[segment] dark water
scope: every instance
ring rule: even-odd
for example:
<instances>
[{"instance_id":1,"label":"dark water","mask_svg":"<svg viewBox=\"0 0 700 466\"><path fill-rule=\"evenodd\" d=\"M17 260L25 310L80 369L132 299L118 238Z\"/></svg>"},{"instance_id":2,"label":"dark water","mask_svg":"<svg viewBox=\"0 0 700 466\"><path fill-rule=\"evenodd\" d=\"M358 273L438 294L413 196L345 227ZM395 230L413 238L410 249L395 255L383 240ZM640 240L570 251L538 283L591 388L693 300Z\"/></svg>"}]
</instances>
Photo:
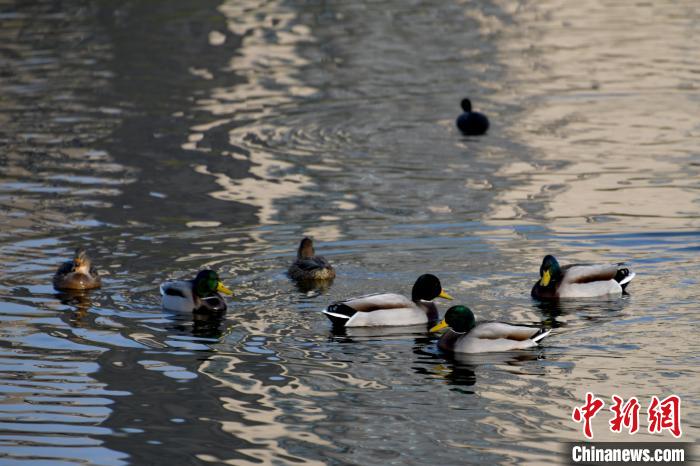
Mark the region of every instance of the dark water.
<instances>
[{"instance_id":1,"label":"dark water","mask_svg":"<svg viewBox=\"0 0 700 466\"><path fill-rule=\"evenodd\" d=\"M589 390L608 400L613 394L645 400L674 393L682 397L684 441L699 438L697 313L700 239L699 13L694 2L579 2L543 5L539 2L147 1L67 2L0 2L0 320L0 455L2 464L382 464L557 464L561 442L583 438L569 414ZM446 289L483 318L545 324L556 329L540 350L448 360L436 350L434 338L420 333L332 335L320 310L332 300L377 291L408 292L417 275L437 273ZM568 261L628 261L638 274L626 297L545 307L528 298L542 256L548 252ZM162 311L156 286L166 278L189 276L202 267L216 267L236 295L225 318L204 320ZM283 274L302 235L314 235L318 250L337 265L338 277L329 289L303 292ZM91 251L104 275L102 288L83 298L58 294L51 287L51 273L79 244ZM492 118L487 137L463 138L452 125L464 94ZM601 415L595 420L596 439L615 440ZM639 433L633 440L670 440L670 435Z\"/></svg>"}]
</instances>

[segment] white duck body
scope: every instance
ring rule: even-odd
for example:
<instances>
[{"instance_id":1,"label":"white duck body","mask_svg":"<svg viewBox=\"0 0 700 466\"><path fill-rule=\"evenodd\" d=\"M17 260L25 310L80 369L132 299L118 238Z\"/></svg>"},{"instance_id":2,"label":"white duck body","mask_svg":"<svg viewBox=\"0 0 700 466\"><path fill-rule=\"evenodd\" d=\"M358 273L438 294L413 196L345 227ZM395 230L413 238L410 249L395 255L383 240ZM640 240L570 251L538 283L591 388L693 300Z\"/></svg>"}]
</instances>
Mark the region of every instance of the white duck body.
<instances>
[{"instance_id":1,"label":"white duck body","mask_svg":"<svg viewBox=\"0 0 700 466\"><path fill-rule=\"evenodd\" d=\"M160 285L160 292L162 296L162 308L173 311L190 312L196 308L195 301L195 297L193 293L192 282L189 280L178 280L174 281L166 281Z\"/></svg>"},{"instance_id":2,"label":"white duck body","mask_svg":"<svg viewBox=\"0 0 700 466\"><path fill-rule=\"evenodd\" d=\"M206 269L198 272L197 276L192 280L176 280L163 282L160 287L163 308L168 310L201 313L216 313L225 312L227 308L226 302L219 293L231 295L231 291L221 283L218 275L214 270Z\"/></svg>"},{"instance_id":3,"label":"white duck body","mask_svg":"<svg viewBox=\"0 0 700 466\"><path fill-rule=\"evenodd\" d=\"M471 331L465 333L453 331L450 327L440 339L438 346L444 351L459 353L475 353L498 352L530 348L537 346L539 341L549 335L551 331L542 332L542 329L499 322L484 322L476 325Z\"/></svg>"},{"instance_id":4,"label":"white duck body","mask_svg":"<svg viewBox=\"0 0 700 466\"><path fill-rule=\"evenodd\" d=\"M424 325L438 319L437 307L431 301L422 301L414 302L402 295L391 293L383 293L363 296L358 298L333 303L323 311L331 320L334 324L339 323L346 327L370 327Z\"/></svg>"},{"instance_id":5,"label":"white duck body","mask_svg":"<svg viewBox=\"0 0 700 466\"><path fill-rule=\"evenodd\" d=\"M590 298L622 295L628 285L636 275L621 263L615 264L573 264L561 266L553 256L546 255L540 267L540 280L535 283L531 291L531 297L542 300L550 300L574 298Z\"/></svg>"},{"instance_id":6,"label":"white duck body","mask_svg":"<svg viewBox=\"0 0 700 466\"><path fill-rule=\"evenodd\" d=\"M560 298L580 298L606 296L612 295L617 296L623 294L623 286L630 282L637 275L632 271L620 283L613 278L599 280L595 280L595 277L615 277L620 266L617 264L603 264L601 265L574 265L561 268L565 271L561 285L559 287L558 294Z\"/></svg>"},{"instance_id":7,"label":"white duck body","mask_svg":"<svg viewBox=\"0 0 700 466\"><path fill-rule=\"evenodd\" d=\"M160 289L162 297L162 306L165 310L184 312L221 312L226 311L227 306L222 296L217 293L201 298L197 296L193 293L193 281L185 280L180 281L169 281L161 284Z\"/></svg>"}]
</instances>

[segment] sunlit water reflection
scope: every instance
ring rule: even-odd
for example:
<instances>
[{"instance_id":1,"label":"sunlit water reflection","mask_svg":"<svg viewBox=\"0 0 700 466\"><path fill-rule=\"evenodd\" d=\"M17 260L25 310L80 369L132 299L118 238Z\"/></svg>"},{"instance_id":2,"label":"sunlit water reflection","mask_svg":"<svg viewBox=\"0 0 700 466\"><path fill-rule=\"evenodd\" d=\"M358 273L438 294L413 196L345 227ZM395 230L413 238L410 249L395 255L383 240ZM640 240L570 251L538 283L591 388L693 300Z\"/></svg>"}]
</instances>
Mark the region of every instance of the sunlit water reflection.
<instances>
[{"instance_id":1,"label":"sunlit water reflection","mask_svg":"<svg viewBox=\"0 0 700 466\"><path fill-rule=\"evenodd\" d=\"M693 4L521 3L208 1L120 2L88 7L74 3L0 2L1 172L0 289L0 451L4 463L93 464L217 463L350 464L558 463L561 442L583 438L569 413L589 389L602 398L677 394L683 398L684 440L698 438L696 316L700 248L697 56L698 14ZM556 329L540 349L503 354L447 358L436 349L434 337L418 329L332 333L320 309L333 300L374 291L409 292L414 279L423 272L437 273L446 289L482 317L540 324ZM542 256L548 252L570 261L628 261L639 275L623 298L543 305L528 297ZM186 277L201 267L216 267L235 294L225 318L181 315L161 310L156 285L166 278ZM332 285L317 289L298 288L284 276L300 236L315 235L318 250L335 264L339 275ZM71 296L51 289L51 274L78 244L92 252L103 274L103 289ZM461 137L452 125L464 94L492 118L490 134L480 138ZM593 423L597 440L615 440L601 415ZM639 432L635 440L671 439Z\"/></svg>"}]
</instances>

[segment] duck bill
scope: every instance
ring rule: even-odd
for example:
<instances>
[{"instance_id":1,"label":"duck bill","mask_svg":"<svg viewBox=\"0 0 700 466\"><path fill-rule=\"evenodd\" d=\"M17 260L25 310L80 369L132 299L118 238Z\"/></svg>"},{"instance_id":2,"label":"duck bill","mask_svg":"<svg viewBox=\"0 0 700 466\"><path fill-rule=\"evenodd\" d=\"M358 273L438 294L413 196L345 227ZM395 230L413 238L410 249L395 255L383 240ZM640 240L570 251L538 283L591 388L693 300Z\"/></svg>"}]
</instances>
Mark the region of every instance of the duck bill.
<instances>
[{"instance_id":1,"label":"duck bill","mask_svg":"<svg viewBox=\"0 0 700 466\"><path fill-rule=\"evenodd\" d=\"M454 298L443 290L441 290L440 295L439 293L438 297L448 300L453 300Z\"/></svg>"},{"instance_id":2,"label":"duck bill","mask_svg":"<svg viewBox=\"0 0 700 466\"><path fill-rule=\"evenodd\" d=\"M232 291L225 286L222 282L218 282L217 288L217 292L223 293L227 295L233 295Z\"/></svg>"},{"instance_id":3,"label":"duck bill","mask_svg":"<svg viewBox=\"0 0 700 466\"><path fill-rule=\"evenodd\" d=\"M435 332L439 331L448 327L448 325L444 319L430 329L430 332Z\"/></svg>"},{"instance_id":4,"label":"duck bill","mask_svg":"<svg viewBox=\"0 0 700 466\"><path fill-rule=\"evenodd\" d=\"M551 275L549 270L546 270L543 274L541 279L540 282L541 286L546 287L549 285L551 279Z\"/></svg>"}]
</instances>

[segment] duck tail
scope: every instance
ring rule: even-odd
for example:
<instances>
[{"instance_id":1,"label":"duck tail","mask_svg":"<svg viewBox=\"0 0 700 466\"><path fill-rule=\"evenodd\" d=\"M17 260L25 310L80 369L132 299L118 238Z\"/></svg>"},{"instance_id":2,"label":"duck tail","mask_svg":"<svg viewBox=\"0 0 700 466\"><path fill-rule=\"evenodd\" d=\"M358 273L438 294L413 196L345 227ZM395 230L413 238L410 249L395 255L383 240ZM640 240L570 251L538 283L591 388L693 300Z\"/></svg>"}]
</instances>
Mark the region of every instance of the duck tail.
<instances>
[{"instance_id":1,"label":"duck tail","mask_svg":"<svg viewBox=\"0 0 700 466\"><path fill-rule=\"evenodd\" d=\"M330 305L322 311L331 321L334 327L337 326L344 326L357 311L354 309L342 303L335 303Z\"/></svg>"},{"instance_id":2,"label":"duck tail","mask_svg":"<svg viewBox=\"0 0 700 466\"><path fill-rule=\"evenodd\" d=\"M630 272L628 268L619 269L615 277L615 279L620 285L624 291L626 287L632 280L636 275L636 273Z\"/></svg>"},{"instance_id":3,"label":"duck tail","mask_svg":"<svg viewBox=\"0 0 700 466\"><path fill-rule=\"evenodd\" d=\"M536 343L543 339L551 334L552 329L546 330L543 327L538 334L531 338L532 341Z\"/></svg>"}]
</instances>

